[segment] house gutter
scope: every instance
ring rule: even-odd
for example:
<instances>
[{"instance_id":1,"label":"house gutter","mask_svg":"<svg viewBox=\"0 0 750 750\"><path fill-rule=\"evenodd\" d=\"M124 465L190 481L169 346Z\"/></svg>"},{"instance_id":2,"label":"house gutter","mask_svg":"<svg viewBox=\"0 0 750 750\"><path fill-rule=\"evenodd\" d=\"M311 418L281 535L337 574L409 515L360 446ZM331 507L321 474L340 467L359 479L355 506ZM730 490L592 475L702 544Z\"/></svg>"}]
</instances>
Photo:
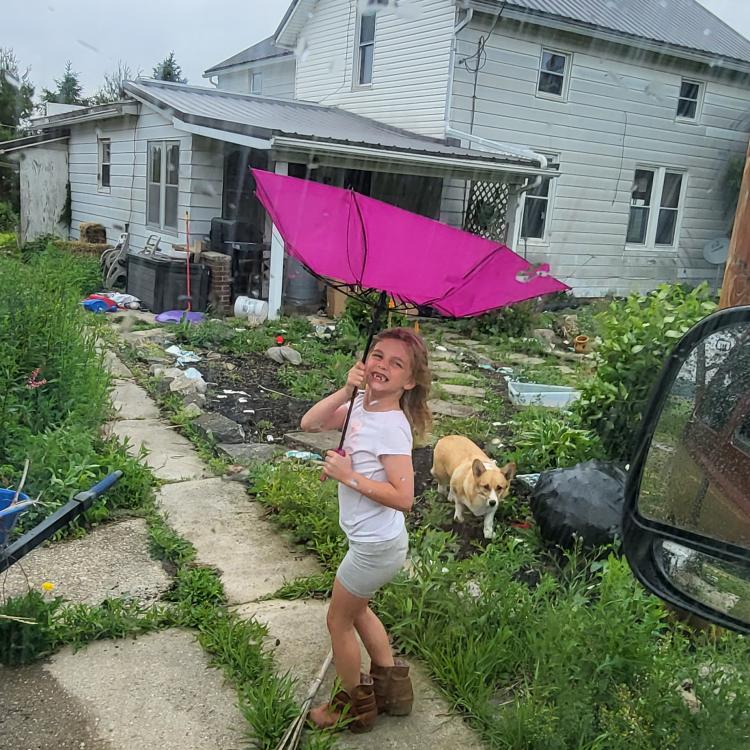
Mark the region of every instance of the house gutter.
<instances>
[{"instance_id":1,"label":"house gutter","mask_svg":"<svg viewBox=\"0 0 750 750\"><path fill-rule=\"evenodd\" d=\"M384 149L301 139L281 136L273 136L272 145L274 149L327 153L346 156L353 156L371 160L408 163L426 165L435 168L446 167L464 171L480 171L529 175L538 175L539 168L518 164L499 163L457 157L433 155L410 152L402 152ZM547 176L553 177L556 173L551 173Z\"/></svg>"}]
</instances>

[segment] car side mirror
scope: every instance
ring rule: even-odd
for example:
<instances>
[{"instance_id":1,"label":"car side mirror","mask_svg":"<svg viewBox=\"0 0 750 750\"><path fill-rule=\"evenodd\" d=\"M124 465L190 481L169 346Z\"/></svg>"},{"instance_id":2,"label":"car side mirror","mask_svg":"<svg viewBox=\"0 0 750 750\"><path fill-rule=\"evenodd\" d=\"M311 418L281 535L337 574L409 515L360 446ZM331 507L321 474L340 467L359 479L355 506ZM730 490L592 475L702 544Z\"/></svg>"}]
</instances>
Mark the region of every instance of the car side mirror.
<instances>
[{"instance_id":1,"label":"car side mirror","mask_svg":"<svg viewBox=\"0 0 750 750\"><path fill-rule=\"evenodd\" d=\"M623 548L636 577L654 594L707 620L744 633L750 633L750 306L722 310L701 321L681 339L662 370L641 425L638 445L627 480L623 524Z\"/></svg>"}]
</instances>

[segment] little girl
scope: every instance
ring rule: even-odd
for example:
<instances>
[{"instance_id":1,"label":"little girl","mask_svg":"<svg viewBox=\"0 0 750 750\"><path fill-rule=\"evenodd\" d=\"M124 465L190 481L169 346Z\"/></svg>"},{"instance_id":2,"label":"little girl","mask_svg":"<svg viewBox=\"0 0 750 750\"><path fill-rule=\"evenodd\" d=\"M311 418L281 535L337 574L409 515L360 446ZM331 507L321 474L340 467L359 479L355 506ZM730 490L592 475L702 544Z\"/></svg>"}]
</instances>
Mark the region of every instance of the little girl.
<instances>
[{"instance_id":1,"label":"little girl","mask_svg":"<svg viewBox=\"0 0 750 750\"><path fill-rule=\"evenodd\" d=\"M337 571L327 620L337 672L343 687L330 703L311 710L310 719L319 727L332 727L344 713L351 722L348 727L355 732L371 731L377 714L408 715L414 698L407 663L393 657L386 629L367 604L377 590L392 580L404 565L409 545L404 516L414 502L414 475L412 463L412 434L422 435L432 421L427 403L431 380L425 344L417 334L406 328L393 328L376 335L365 364L358 362L349 372L346 386L313 406L303 417L300 428L307 431L342 429L353 389L363 389L357 395L344 443L345 457L329 450L325 459L324 474L339 482L339 518L350 547ZM358 633L371 659L370 675L361 674L360 648L354 631Z\"/></svg>"}]
</instances>

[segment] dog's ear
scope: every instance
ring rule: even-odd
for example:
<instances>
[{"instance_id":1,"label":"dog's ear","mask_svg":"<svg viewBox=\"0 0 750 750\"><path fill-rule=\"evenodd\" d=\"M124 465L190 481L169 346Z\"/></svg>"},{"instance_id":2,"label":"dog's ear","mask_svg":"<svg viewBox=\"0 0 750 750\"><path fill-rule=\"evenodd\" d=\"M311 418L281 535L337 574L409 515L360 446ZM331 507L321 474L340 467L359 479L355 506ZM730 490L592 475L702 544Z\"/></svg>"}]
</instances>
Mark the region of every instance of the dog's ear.
<instances>
[{"instance_id":1,"label":"dog's ear","mask_svg":"<svg viewBox=\"0 0 750 750\"><path fill-rule=\"evenodd\" d=\"M516 464L512 462L509 462L499 470L504 474L506 478L509 482L513 480L515 476L516 472Z\"/></svg>"},{"instance_id":2,"label":"dog's ear","mask_svg":"<svg viewBox=\"0 0 750 750\"><path fill-rule=\"evenodd\" d=\"M486 470L483 462L479 459L475 459L472 464L472 472L476 478L480 477Z\"/></svg>"}]
</instances>

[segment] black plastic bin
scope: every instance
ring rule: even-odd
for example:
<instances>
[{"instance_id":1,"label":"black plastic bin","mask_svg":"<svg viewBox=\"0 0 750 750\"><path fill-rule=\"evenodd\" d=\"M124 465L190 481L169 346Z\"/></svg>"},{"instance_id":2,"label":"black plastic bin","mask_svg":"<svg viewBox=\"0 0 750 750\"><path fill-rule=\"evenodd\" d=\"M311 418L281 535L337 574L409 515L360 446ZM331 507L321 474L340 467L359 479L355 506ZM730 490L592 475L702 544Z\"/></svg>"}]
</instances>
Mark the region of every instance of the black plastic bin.
<instances>
[{"instance_id":1,"label":"black plastic bin","mask_svg":"<svg viewBox=\"0 0 750 750\"><path fill-rule=\"evenodd\" d=\"M155 313L171 310L187 309L187 272L185 260L179 258L155 257L138 254L129 254L127 265L127 293L138 297L147 308ZM190 263L192 311L205 311L207 307L210 278L210 270L208 266L197 263Z\"/></svg>"}]
</instances>

